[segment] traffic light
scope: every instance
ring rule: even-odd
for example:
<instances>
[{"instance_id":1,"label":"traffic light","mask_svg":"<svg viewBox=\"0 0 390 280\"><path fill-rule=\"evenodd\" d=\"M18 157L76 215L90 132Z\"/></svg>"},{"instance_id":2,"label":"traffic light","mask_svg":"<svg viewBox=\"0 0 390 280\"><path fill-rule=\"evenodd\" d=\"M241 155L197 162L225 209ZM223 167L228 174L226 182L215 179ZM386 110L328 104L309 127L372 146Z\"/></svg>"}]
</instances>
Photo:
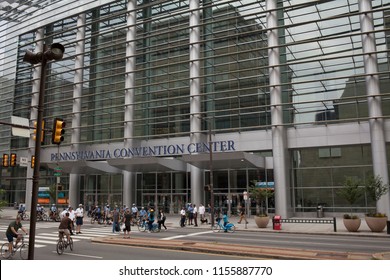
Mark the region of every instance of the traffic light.
<instances>
[{"instance_id":1,"label":"traffic light","mask_svg":"<svg viewBox=\"0 0 390 280\"><path fill-rule=\"evenodd\" d=\"M10 165L11 167L15 167L16 166L17 156L15 153L11 153L10 158Z\"/></svg>"},{"instance_id":2,"label":"traffic light","mask_svg":"<svg viewBox=\"0 0 390 280\"><path fill-rule=\"evenodd\" d=\"M63 135L65 132L64 128L66 125L65 121L59 118L55 118L53 125L52 138L52 144L58 144L58 145L64 140L64 136Z\"/></svg>"},{"instance_id":3,"label":"traffic light","mask_svg":"<svg viewBox=\"0 0 390 280\"><path fill-rule=\"evenodd\" d=\"M35 156L31 156L31 168L34 168L35 164Z\"/></svg>"},{"instance_id":4,"label":"traffic light","mask_svg":"<svg viewBox=\"0 0 390 280\"><path fill-rule=\"evenodd\" d=\"M45 143L44 142L44 135L45 137L44 131L45 121L42 121L42 125L41 140L41 144ZM37 122L35 120L34 125L33 140L36 141L37 126Z\"/></svg>"},{"instance_id":5,"label":"traffic light","mask_svg":"<svg viewBox=\"0 0 390 280\"><path fill-rule=\"evenodd\" d=\"M8 167L9 165L9 155L7 154L3 154L2 163L3 167Z\"/></svg>"}]
</instances>

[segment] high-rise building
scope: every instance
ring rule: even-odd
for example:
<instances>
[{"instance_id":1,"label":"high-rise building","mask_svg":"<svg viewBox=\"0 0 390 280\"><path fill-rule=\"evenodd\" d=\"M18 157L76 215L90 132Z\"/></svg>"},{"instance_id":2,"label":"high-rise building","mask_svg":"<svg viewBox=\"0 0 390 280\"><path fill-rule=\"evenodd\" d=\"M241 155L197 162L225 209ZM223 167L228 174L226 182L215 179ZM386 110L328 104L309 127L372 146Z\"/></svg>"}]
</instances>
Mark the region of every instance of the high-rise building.
<instances>
[{"instance_id":1,"label":"high-rise building","mask_svg":"<svg viewBox=\"0 0 390 280\"><path fill-rule=\"evenodd\" d=\"M40 190L38 199L45 203L78 204L154 205L174 213L187 202L208 204L213 196L215 206L234 211L244 202L243 194L254 186L273 186L275 196L268 201L270 210L283 216L308 215L321 204L327 213L344 213L349 205L336 195L348 176L363 182L373 175L379 176L388 184L388 159L390 154L389 33L390 0L315 1L279 0L201 1L197 0L177 1L126 0L112 1L7 0L0 3L0 123L10 123L11 115L28 119L32 128L37 119L37 108L41 76L45 77L43 116L45 123L45 137L41 151ZM11 126L0 125L0 154L17 154L17 167L1 167L0 182L9 203L24 202L30 206L33 168L27 163L34 155L34 139L11 135ZM43 76L39 64L32 65L22 61L26 51L41 52L52 43L60 43L66 48L62 60L48 62ZM52 144L51 129L56 118L66 123L60 145ZM375 202L364 196L353 207L354 212L365 213L375 208ZM377 206L380 211L390 215L390 194L380 198Z\"/></svg>"}]
</instances>

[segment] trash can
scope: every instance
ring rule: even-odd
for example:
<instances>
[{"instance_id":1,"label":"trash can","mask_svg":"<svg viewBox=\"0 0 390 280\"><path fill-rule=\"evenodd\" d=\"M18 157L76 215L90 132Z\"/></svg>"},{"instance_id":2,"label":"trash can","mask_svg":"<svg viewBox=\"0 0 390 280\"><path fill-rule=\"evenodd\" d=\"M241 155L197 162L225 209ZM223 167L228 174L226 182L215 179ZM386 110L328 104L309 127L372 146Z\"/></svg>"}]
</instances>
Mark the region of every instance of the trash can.
<instances>
[{"instance_id":1,"label":"trash can","mask_svg":"<svg viewBox=\"0 0 390 280\"><path fill-rule=\"evenodd\" d=\"M318 205L317 208L317 218L323 218L324 216L323 206L322 205Z\"/></svg>"},{"instance_id":2,"label":"trash can","mask_svg":"<svg viewBox=\"0 0 390 280\"><path fill-rule=\"evenodd\" d=\"M276 230L281 230L281 216L274 216L273 219L273 229Z\"/></svg>"}]
</instances>

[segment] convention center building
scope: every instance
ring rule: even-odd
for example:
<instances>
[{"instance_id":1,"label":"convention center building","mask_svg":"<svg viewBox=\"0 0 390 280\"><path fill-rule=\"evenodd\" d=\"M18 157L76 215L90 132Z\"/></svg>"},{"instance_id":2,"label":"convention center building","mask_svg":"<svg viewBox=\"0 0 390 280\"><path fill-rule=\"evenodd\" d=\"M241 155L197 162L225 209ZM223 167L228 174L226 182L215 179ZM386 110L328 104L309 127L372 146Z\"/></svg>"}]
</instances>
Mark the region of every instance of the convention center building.
<instances>
[{"instance_id":1,"label":"convention center building","mask_svg":"<svg viewBox=\"0 0 390 280\"><path fill-rule=\"evenodd\" d=\"M64 207L81 203L85 205L154 206L173 214L188 203L214 205L235 212L242 203L256 209L251 192L256 188L267 188L273 194L266 202L270 212L284 217L314 215L320 205L327 216L348 212L363 213L377 210L390 216L390 194L385 194L376 202L364 190L369 178L376 177L386 185L389 181L390 131L390 0L348 0L326 1L302 0L115 0L6 0L0 2L0 155L2 159L0 178L2 196L10 205L24 203L31 208L34 179L39 178L38 202L46 206L54 203ZM351 205L339 193L352 179L364 194ZM36 145L37 130L42 132L40 145ZM35 163L40 166L38 176L34 176Z\"/></svg>"}]
</instances>

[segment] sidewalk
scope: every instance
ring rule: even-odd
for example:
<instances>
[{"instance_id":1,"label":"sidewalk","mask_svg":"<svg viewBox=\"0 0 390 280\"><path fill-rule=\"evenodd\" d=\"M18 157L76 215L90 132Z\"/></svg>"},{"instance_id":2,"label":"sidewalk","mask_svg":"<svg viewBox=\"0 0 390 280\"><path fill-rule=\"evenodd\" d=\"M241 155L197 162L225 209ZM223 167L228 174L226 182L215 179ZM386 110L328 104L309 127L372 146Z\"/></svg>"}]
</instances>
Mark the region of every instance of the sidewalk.
<instances>
[{"instance_id":1,"label":"sidewalk","mask_svg":"<svg viewBox=\"0 0 390 280\"><path fill-rule=\"evenodd\" d=\"M246 246L235 246L230 244L212 243L199 243L187 241L169 240L156 240L150 242L151 239L140 238L124 239L120 236L116 237L96 238L92 242L128 245L129 246L138 246L203 252L209 252L223 254L230 254L256 257L261 258L294 259L383 259L390 260L390 251L379 253L373 255L367 254L363 254L316 251L273 248ZM337 232L334 233L333 224L286 223L282 223L281 230L273 230L272 220L266 228L258 228L255 223L253 216L247 219L249 223L246 226L244 223L238 224L238 217L232 217L228 220L235 225L237 231L270 232L277 234L284 233L317 234L348 236L377 237L386 237L390 238L386 228L383 232L377 233L371 232L363 218L362 223L358 232L348 232L343 224L342 218L336 218ZM0 213L1 219L14 219L18 211L12 208L5 208ZM166 224L168 228L179 228L179 215L168 215ZM210 230L210 224L201 224L198 220L198 227L188 226L190 228L202 230ZM323 219L331 219L328 216Z\"/></svg>"},{"instance_id":2,"label":"sidewalk","mask_svg":"<svg viewBox=\"0 0 390 280\"><path fill-rule=\"evenodd\" d=\"M390 252L382 252L374 254L344 252L322 251L296 249L274 248L255 246L247 246L227 244L212 242L198 242L186 240L167 240L140 238L123 239L121 235L116 237L96 238L92 242L111 244L117 244L130 246L166 249L196 252L210 253L261 258L266 258L292 260L370 260L374 259L383 260L390 260ZM282 230L273 230L271 220L267 228L257 228L253 215L248 221L247 226L244 223L238 224L238 217L232 217L228 220L236 225L236 231L271 232L277 234L283 233L318 234L336 235L345 236L349 235L371 237L390 237L387 233L386 229L380 233L372 233L363 219L359 232L348 232L344 226L341 218L336 218L337 232L334 233L333 224L282 224ZM168 228L179 228L179 215L167 215L167 220L166 224ZM191 228L203 230L210 230L210 225L204 223L203 225L198 222L198 227L187 226ZM323 218L327 220L332 218Z\"/></svg>"}]
</instances>

